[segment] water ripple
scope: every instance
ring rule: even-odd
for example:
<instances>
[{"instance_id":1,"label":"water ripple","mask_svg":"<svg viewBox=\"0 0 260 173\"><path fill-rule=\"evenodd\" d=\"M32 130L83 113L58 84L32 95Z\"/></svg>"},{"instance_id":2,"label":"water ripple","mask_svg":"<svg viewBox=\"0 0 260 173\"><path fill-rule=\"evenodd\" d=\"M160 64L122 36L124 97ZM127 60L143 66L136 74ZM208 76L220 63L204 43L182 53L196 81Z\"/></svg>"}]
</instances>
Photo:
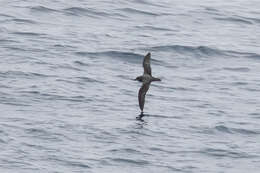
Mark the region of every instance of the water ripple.
<instances>
[{"instance_id":1,"label":"water ripple","mask_svg":"<svg viewBox=\"0 0 260 173\"><path fill-rule=\"evenodd\" d=\"M29 8L31 9L31 10L38 13L41 12L48 13L53 12L57 12L59 11L48 7L42 6L34 6Z\"/></svg>"},{"instance_id":2,"label":"water ripple","mask_svg":"<svg viewBox=\"0 0 260 173\"><path fill-rule=\"evenodd\" d=\"M260 73L259 62L260 58L259 41L260 20L256 0L248 1L190 1L163 1L139 0L117 1L75 1L47 0L43 1L22 0L18 1L1 1L0 11L1 31L0 46L0 108L1 112L0 133L0 172L175 172L257 172L260 168L259 163L260 159L258 139L260 132L260 110L259 103ZM144 56L148 51L152 54L151 65L154 76L163 78L161 82L151 84L146 96L143 121L134 119L140 114L138 102L138 93L141 83L130 80L143 73L142 61Z\"/></svg>"},{"instance_id":3,"label":"water ripple","mask_svg":"<svg viewBox=\"0 0 260 173\"><path fill-rule=\"evenodd\" d=\"M224 17L226 18L219 17L215 17L216 20L220 20L229 22L233 23L236 22L244 24L251 24L249 25L253 24L251 21L236 17Z\"/></svg>"}]
</instances>

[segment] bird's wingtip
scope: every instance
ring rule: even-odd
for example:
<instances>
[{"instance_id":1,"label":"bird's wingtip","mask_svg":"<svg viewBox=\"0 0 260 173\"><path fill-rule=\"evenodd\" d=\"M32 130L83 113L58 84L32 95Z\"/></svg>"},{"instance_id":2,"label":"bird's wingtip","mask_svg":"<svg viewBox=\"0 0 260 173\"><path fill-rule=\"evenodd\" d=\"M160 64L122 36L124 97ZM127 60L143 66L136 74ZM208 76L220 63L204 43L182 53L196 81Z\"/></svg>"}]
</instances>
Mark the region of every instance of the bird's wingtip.
<instances>
[{"instance_id":1,"label":"bird's wingtip","mask_svg":"<svg viewBox=\"0 0 260 173\"><path fill-rule=\"evenodd\" d=\"M147 56L151 56L151 53L149 52L145 55Z\"/></svg>"}]
</instances>

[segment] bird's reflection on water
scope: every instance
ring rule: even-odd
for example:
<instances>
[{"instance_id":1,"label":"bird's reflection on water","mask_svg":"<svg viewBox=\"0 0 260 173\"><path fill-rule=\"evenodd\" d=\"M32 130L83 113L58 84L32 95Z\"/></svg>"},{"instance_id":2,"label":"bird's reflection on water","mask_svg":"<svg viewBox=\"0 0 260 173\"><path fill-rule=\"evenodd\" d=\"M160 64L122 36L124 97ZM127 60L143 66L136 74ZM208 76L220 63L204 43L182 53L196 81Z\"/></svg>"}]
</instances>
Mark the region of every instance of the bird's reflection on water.
<instances>
[{"instance_id":1,"label":"bird's reflection on water","mask_svg":"<svg viewBox=\"0 0 260 173\"><path fill-rule=\"evenodd\" d=\"M146 120L140 119L141 120L137 120L135 127L135 128L140 130L145 128L146 125L147 127L148 123Z\"/></svg>"},{"instance_id":2,"label":"bird's reflection on water","mask_svg":"<svg viewBox=\"0 0 260 173\"><path fill-rule=\"evenodd\" d=\"M151 116L149 114L145 114L142 112L135 118L139 121L144 121L143 118L143 117L147 116Z\"/></svg>"}]
</instances>

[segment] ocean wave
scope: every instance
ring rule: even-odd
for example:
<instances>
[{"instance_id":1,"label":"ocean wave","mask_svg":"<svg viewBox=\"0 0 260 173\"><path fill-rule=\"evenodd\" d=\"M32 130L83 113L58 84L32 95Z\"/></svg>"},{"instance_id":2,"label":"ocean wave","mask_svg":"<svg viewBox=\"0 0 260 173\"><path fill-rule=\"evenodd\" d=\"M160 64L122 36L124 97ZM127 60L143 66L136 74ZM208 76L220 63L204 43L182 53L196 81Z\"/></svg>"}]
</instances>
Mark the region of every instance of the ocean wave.
<instances>
[{"instance_id":1,"label":"ocean wave","mask_svg":"<svg viewBox=\"0 0 260 173\"><path fill-rule=\"evenodd\" d=\"M81 95L71 96L64 95L54 92L56 93L46 93L40 92L35 95L39 95L38 96L42 99L38 101L40 101L44 100L61 101L65 101L71 103L79 102L84 103L89 103L93 101L93 99L90 99L86 97ZM28 94L30 94L29 92ZM35 94L33 94L34 96Z\"/></svg>"},{"instance_id":2,"label":"ocean wave","mask_svg":"<svg viewBox=\"0 0 260 173\"><path fill-rule=\"evenodd\" d=\"M14 71L8 71L4 72L0 72L0 77L7 78L14 78L18 77L21 78L19 77L30 78L36 78L34 77L40 78L55 77L54 75L41 74L41 73L30 72Z\"/></svg>"},{"instance_id":3,"label":"ocean wave","mask_svg":"<svg viewBox=\"0 0 260 173\"><path fill-rule=\"evenodd\" d=\"M73 62L76 64L82 66L88 66L90 65L81 61L78 60Z\"/></svg>"},{"instance_id":4,"label":"ocean wave","mask_svg":"<svg viewBox=\"0 0 260 173\"><path fill-rule=\"evenodd\" d=\"M213 19L218 20L225 21L233 23L238 23L249 24L253 24L251 21L237 17L216 17Z\"/></svg>"},{"instance_id":5,"label":"ocean wave","mask_svg":"<svg viewBox=\"0 0 260 173\"><path fill-rule=\"evenodd\" d=\"M248 129L236 128L232 128L232 132L233 131L240 134L247 135L259 135L260 133L259 131L250 130Z\"/></svg>"},{"instance_id":6,"label":"ocean wave","mask_svg":"<svg viewBox=\"0 0 260 173\"><path fill-rule=\"evenodd\" d=\"M103 56L118 57L123 57L138 58L143 57L143 55L135 53L130 52L116 51L111 51L95 52L84 52L80 51L78 52L74 52L77 54L82 56L86 56L90 55L101 56L99 55Z\"/></svg>"},{"instance_id":7,"label":"ocean wave","mask_svg":"<svg viewBox=\"0 0 260 173\"><path fill-rule=\"evenodd\" d=\"M124 163L137 165L141 166L149 164L149 162L145 160L139 159L122 158L105 158L108 159L114 162L119 163L123 162Z\"/></svg>"},{"instance_id":8,"label":"ocean wave","mask_svg":"<svg viewBox=\"0 0 260 173\"><path fill-rule=\"evenodd\" d=\"M245 67L224 67L223 70L231 71L238 72L248 72L251 70L249 68Z\"/></svg>"},{"instance_id":9,"label":"ocean wave","mask_svg":"<svg viewBox=\"0 0 260 173\"><path fill-rule=\"evenodd\" d=\"M236 57L242 57L247 58L260 59L260 54L249 52L242 52L231 50L224 50L216 48L212 48L207 46L192 46L174 45L166 45L162 46L155 46L148 49L155 51L172 52L172 51L177 53L184 54L189 53L203 55L208 56L212 55L217 56Z\"/></svg>"},{"instance_id":10,"label":"ocean wave","mask_svg":"<svg viewBox=\"0 0 260 173\"><path fill-rule=\"evenodd\" d=\"M206 7L204 8L206 11L215 12L219 12L219 10L215 8L211 7Z\"/></svg>"},{"instance_id":11,"label":"ocean wave","mask_svg":"<svg viewBox=\"0 0 260 173\"><path fill-rule=\"evenodd\" d=\"M156 31L174 31L172 29L161 27L152 26L148 26L144 25L145 26L136 26L137 29L145 30Z\"/></svg>"},{"instance_id":12,"label":"ocean wave","mask_svg":"<svg viewBox=\"0 0 260 173\"><path fill-rule=\"evenodd\" d=\"M46 34L31 32L12 32L12 34L26 36L45 36Z\"/></svg>"},{"instance_id":13,"label":"ocean wave","mask_svg":"<svg viewBox=\"0 0 260 173\"><path fill-rule=\"evenodd\" d=\"M62 10L68 14L78 16L82 16L97 17L106 16L110 16L111 14L104 12L98 11L95 9L86 8L78 7L69 7L71 8L66 8Z\"/></svg>"},{"instance_id":14,"label":"ocean wave","mask_svg":"<svg viewBox=\"0 0 260 173\"><path fill-rule=\"evenodd\" d=\"M232 82L231 84L235 86L245 86L249 84L246 82Z\"/></svg>"},{"instance_id":15,"label":"ocean wave","mask_svg":"<svg viewBox=\"0 0 260 173\"><path fill-rule=\"evenodd\" d=\"M140 154L145 155L145 153L143 153L138 150L136 150L132 148L118 148L114 149L110 149L109 152L116 153L126 153L124 152L135 154Z\"/></svg>"},{"instance_id":16,"label":"ocean wave","mask_svg":"<svg viewBox=\"0 0 260 173\"><path fill-rule=\"evenodd\" d=\"M95 52L86 52L78 51L80 52L76 52L74 53L81 56L98 57L107 57L116 58L125 59L130 62L136 62L136 60L140 60L144 55L139 54L130 52L116 51L111 51Z\"/></svg>"},{"instance_id":17,"label":"ocean wave","mask_svg":"<svg viewBox=\"0 0 260 173\"><path fill-rule=\"evenodd\" d=\"M49 12L47 13L52 12L57 12L59 11L48 7L42 6L32 6L34 7L29 7L32 11L39 12Z\"/></svg>"},{"instance_id":18,"label":"ocean wave","mask_svg":"<svg viewBox=\"0 0 260 173\"><path fill-rule=\"evenodd\" d=\"M250 155L244 152L235 151L222 149L211 148L207 148L203 150L202 149L201 153L204 153L211 156L217 157L221 157L236 158L246 158L250 157Z\"/></svg>"},{"instance_id":19,"label":"ocean wave","mask_svg":"<svg viewBox=\"0 0 260 173\"><path fill-rule=\"evenodd\" d=\"M52 157L47 158L48 160L53 161L57 164L60 164L65 165L69 167L75 167L73 168L77 167L79 168L90 169L91 167L91 166L80 160L75 158L75 159L74 161L73 157L65 158L67 157L60 158L62 157L58 157L54 155L52 155Z\"/></svg>"},{"instance_id":20,"label":"ocean wave","mask_svg":"<svg viewBox=\"0 0 260 173\"><path fill-rule=\"evenodd\" d=\"M249 58L256 59L260 60L260 54L252 53L245 53L245 55L244 53L245 57Z\"/></svg>"},{"instance_id":21,"label":"ocean wave","mask_svg":"<svg viewBox=\"0 0 260 173\"><path fill-rule=\"evenodd\" d=\"M87 82L89 82L94 83L92 82L97 83L105 84L103 83L105 82L101 81L88 77L76 77L73 79L77 79L86 83Z\"/></svg>"},{"instance_id":22,"label":"ocean wave","mask_svg":"<svg viewBox=\"0 0 260 173\"><path fill-rule=\"evenodd\" d=\"M136 63L134 64L141 63L143 60L143 58L145 54L141 54L130 52L116 51L112 51L94 52L86 52L78 51L80 52L75 52L76 55L85 56L92 58L97 57L107 57L115 59L117 59L130 63ZM159 65L164 64L163 61L162 61L155 59L152 58L151 61L155 64Z\"/></svg>"},{"instance_id":23,"label":"ocean wave","mask_svg":"<svg viewBox=\"0 0 260 173\"><path fill-rule=\"evenodd\" d=\"M215 127L215 129L221 132L228 133L232 133L232 131L227 127L223 125L219 125Z\"/></svg>"},{"instance_id":24,"label":"ocean wave","mask_svg":"<svg viewBox=\"0 0 260 173\"><path fill-rule=\"evenodd\" d=\"M2 13L0 13L0 17L11 18L15 17L13 16Z\"/></svg>"},{"instance_id":25,"label":"ocean wave","mask_svg":"<svg viewBox=\"0 0 260 173\"><path fill-rule=\"evenodd\" d=\"M26 103L23 101L12 98L3 98L5 99L1 99L1 104L3 104L13 106L15 106L28 107L33 106L31 104L27 103Z\"/></svg>"},{"instance_id":26,"label":"ocean wave","mask_svg":"<svg viewBox=\"0 0 260 173\"><path fill-rule=\"evenodd\" d=\"M17 23L30 24L37 24L37 22L33 20L27 19L16 18L11 20Z\"/></svg>"},{"instance_id":27,"label":"ocean wave","mask_svg":"<svg viewBox=\"0 0 260 173\"><path fill-rule=\"evenodd\" d=\"M248 17L244 17L245 19L250 20L256 23L260 24L260 18Z\"/></svg>"},{"instance_id":28,"label":"ocean wave","mask_svg":"<svg viewBox=\"0 0 260 173\"><path fill-rule=\"evenodd\" d=\"M159 2L153 1L155 2L153 2L145 0L132 0L135 2L133 3L138 3L142 5L148 6L163 7L167 7L161 4L163 3Z\"/></svg>"},{"instance_id":29,"label":"ocean wave","mask_svg":"<svg viewBox=\"0 0 260 173\"><path fill-rule=\"evenodd\" d=\"M132 8L121 8L116 10L119 10L117 11L125 12L132 15L133 14L141 15L150 16L159 16L163 14L160 14L149 12L143 10L139 10Z\"/></svg>"},{"instance_id":30,"label":"ocean wave","mask_svg":"<svg viewBox=\"0 0 260 173\"><path fill-rule=\"evenodd\" d=\"M225 52L231 56L241 57L245 58L254 59L259 59L260 61L260 54L249 52L242 52L230 50L225 50Z\"/></svg>"},{"instance_id":31,"label":"ocean wave","mask_svg":"<svg viewBox=\"0 0 260 173\"><path fill-rule=\"evenodd\" d=\"M166 45L164 46L159 46L151 47L151 50L158 51L174 51L178 53L198 53L208 55L224 55L225 53L226 52L215 48L211 48L206 46L192 46L174 45Z\"/></svg>"},{"instance_id":32,"label":"ocean wave","mask_svg":"<svg viewBox=\"0 0 260 173\"><path fill-rule=\"evenodd\" d=\"M230 128L226 126L222 125L219 125L215 127L215 129L221 132L233 134L236 133L236 134L249 135L256 135L260 134L260 132L259 131L255 131L241 128L234 128L230 127Z\"/></svg>"}]
</instances>

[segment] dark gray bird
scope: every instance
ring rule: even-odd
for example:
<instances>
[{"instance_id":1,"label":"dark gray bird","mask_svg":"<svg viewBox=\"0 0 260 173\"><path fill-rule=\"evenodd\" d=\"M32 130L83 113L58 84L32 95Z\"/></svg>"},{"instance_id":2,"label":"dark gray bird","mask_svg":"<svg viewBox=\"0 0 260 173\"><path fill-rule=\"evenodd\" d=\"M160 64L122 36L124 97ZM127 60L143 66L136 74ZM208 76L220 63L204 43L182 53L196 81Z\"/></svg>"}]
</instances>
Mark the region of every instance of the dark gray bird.
<instances>
[{"instance_id":1,"label":"dark gray bird","mask_svg":"<svg viewBox=\"0 0 260 173\"><path fill-rule=\"evenodd\" d=\"M156 81L161 81L161 79L153 77L152 74L150 63L151 55L150 51L144 58L143 63L144 72L142 76L137 76L135 80L136 80L143 83L140 89L139 90L138 94L139 106L141 111L141 115L143 115L143 112L145 100L145 96L148 90L151 83L151 82Z\"/></svg>"}]
</instances>

